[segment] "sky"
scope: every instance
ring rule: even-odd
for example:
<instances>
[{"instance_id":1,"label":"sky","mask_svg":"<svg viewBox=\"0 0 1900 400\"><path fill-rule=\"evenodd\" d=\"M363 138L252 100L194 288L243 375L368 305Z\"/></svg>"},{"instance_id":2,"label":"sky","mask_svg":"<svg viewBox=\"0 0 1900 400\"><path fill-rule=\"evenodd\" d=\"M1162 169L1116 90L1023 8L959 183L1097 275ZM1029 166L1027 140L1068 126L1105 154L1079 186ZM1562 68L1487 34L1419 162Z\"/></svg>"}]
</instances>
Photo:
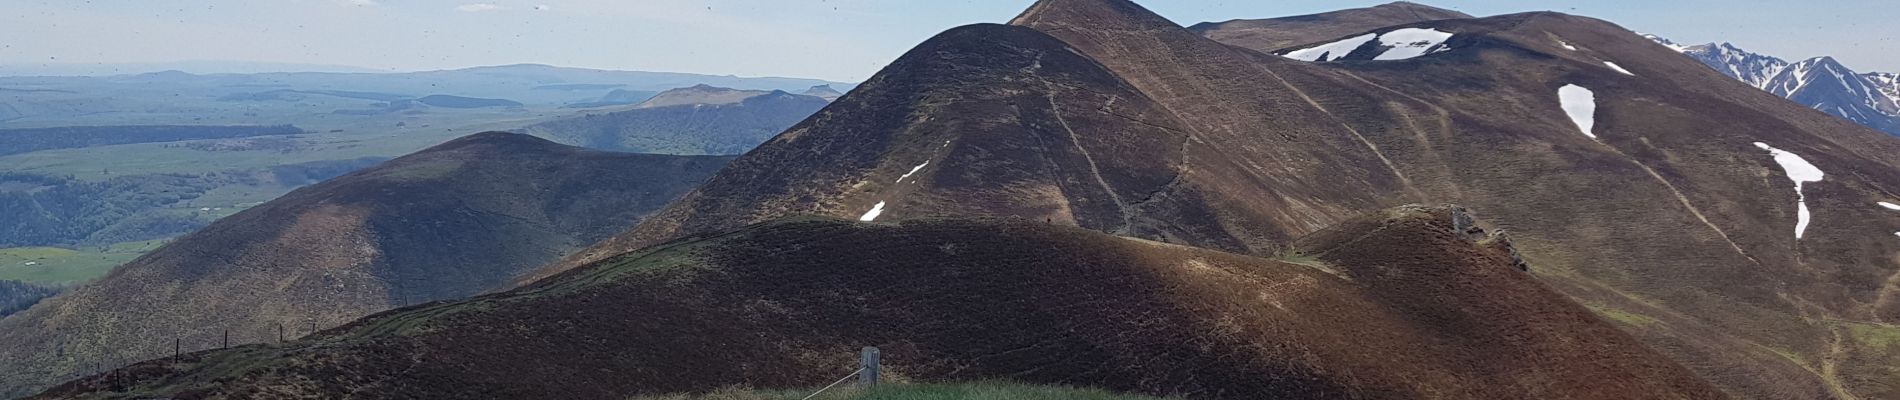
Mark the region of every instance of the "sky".
<instances>
[{"instance_id":1,"label":"sky","mask_svg":"<svg viewBox=\"0 0 1900 400\"><path fill-rule=\"evenodd\" d=\"M606 69L707 73L722 75L802 77L854 82L867 78L914 45L943 30L970 23L1005 22L1034 1L1030 0L103 0L0 0L0 65L130 63L214 60L351 66L386 71L414 71L525 63ZM1745 49L1789 59L1829 55L1860 71L1900 71L1900 32L1892 21L1900 17L1900 0L1759 1L1755 0L1421 0L1427 4L1481 16L1524 11L1551 10L1606 19L1636 31L1661 35L1682 43L1731 42ZM1181 25L1241 18L1268 18L1374 5L1381 1L1243 0L1137 0Z\"/></svg>"}]
</instances>

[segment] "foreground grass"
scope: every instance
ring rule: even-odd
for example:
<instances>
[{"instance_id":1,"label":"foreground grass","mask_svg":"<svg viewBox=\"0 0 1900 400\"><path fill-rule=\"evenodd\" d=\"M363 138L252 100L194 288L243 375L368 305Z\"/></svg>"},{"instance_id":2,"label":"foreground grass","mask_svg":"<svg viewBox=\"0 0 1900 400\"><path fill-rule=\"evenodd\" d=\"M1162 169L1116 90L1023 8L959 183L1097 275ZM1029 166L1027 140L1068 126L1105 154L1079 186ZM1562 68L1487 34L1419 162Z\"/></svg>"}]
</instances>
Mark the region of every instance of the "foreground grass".
<instances>
[{"instance_id":1,"label":"foreground grass","mask_svg":"<svg viewBox=\"0 0 1900 400\"><path fill-rule=\"evenodd\" d=\"M0 249L0 280L12 280L48 286L64 286L88 282L109 272L116 267L158 247L164 240L119 243L103 248L90 248L78 250L48 247L24 247Z\"/></svg>"},{"instance_id":2,"label":"foreground grass","mask_svg":"<svg viewBox=\"0 0 1900 400\"><path fill-rule=\"evenodd\" d=\"M1155 397L1116 394L1101 390L1051 386L1044 386L1010 383L987 382L962 384L893 384L866 391L848 387L836 388L812 400L1163 400ZM772 391L737 389L726 389L706 394L636 397L632 400L799 400L816 390L786 391Z\"/></svg>"}]
</instances>

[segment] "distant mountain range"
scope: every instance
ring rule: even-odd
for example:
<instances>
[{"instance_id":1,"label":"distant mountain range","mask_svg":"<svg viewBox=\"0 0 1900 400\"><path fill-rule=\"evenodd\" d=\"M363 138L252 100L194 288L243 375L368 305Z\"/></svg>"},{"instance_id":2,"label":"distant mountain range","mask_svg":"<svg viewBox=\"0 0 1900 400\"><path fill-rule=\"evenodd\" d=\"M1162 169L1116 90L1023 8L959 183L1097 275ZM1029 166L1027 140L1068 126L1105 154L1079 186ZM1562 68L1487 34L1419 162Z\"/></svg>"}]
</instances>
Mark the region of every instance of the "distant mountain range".
<instances>
[{"instance_id":1,"label":"distant mountain range","mask_svg":"<svg viewBox=\"0 0 1900 400\"><path fill-rule=\"evenodd\" d=\"M197 60L190 61L135 63L74 63L60 62L38 63L12 63L0 64L0 76L103 76L126 75L175 70L198 74L249 74L291 71L329 73L386 73L390 71L359 67L321 64L230 61Z\"/></svg>"},{"instance_id":2,"label":"distant mountain range","mask_svg":"<svg viewBox=\"0 0 1900 400\"><path fill-rule=\"evenodd\" d=\"M173 70L125 75L46 77L0 76L0 253L16 247L109 248L115 244L164 239L196 229L239 209L265 202L294 188L476 132L516 129L591 113L611 113L654 97L659 91L712 83L753 94L806 91L814 87L850 88L850 84L811 79L767 78L577 69L532 64L411 73L318 73L200 74ZM773 103L790 107L712 106L704 113L651 112L659 119L615 118L610 123L649 128L625 145L619 140L570 140L590 133L541 130L542 135L572 144L604 143L604 150L635 150L679 154L738 154L823 107L823 98L803 96L802 101ZM62 285L90 280L96 274L29 283ZM25 266L0 266L0 279L22 276ZM285 169L325 170L321 174L277 173ZM678 105L702 100L675 99Z\"/></svg>"},{"instance_id":3,"label":"distant mountain range","mask_svg":"<svg viewBox=\"0 0 1900 400\"><path fill-rule=\"evenodd\" d=\"M604 113L589 113L547 121L525 127L520 131L567 144L603 150L684 155L734 155L746 152L828 105L830 100L818 96L793 94L782 91L742 90L700 85L666 91L629 108L611 109Z\"/></svg>"},{"instance_id":4,"label":"distant mountain range","mask_svg":"<svg viewBox=\"0 0 1900 400\"><path fill-rule=\"evenodd\" d=\"M1831 57L1818 57L1792 62L1777 57L1746 51L1730 43L1690 45L1684 45L1656 35L1643 36L1691 57L1731 77L1809 107L1891 134L1900 135L1900 74L1879 72L1860 73L1845 66Z\"/></svg>"},{"instance_id":5,"label":"distant mountain range","mask_svg":"<svg viewBox=\"0 0 1900 400\"><path fill-rule=\"evenodd\" d=\"M175 70L105 76L7 76L0 69L0 127L37 127L90 125L163 124L275 124L294 119L307 119L309 114L333 112L351 117L402 112L421 112L411 106L428 105L443 108L464 108L477 98L478 105L525 106L529 114L551 109L601 107L636 103L661 91L703 84L734 89L799 92L821 85L848 90L856 84L802 78L745 77L679 73L601 70L526 64L450 70L400 73L279 72L235 74L198 74Z\"/></svg>"}]
</instances>

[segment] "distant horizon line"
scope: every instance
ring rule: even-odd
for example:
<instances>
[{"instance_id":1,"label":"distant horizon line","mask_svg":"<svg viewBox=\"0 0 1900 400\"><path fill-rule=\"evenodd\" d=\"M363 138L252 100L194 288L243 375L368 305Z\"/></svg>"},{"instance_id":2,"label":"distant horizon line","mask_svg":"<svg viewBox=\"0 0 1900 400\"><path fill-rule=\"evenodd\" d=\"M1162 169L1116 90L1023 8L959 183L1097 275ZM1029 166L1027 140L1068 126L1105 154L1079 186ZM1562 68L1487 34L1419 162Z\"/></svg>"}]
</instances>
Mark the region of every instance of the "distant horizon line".
<instances>
[{"instance_id":1,"label":"distant horizon line","mask_svg":"<svg viewBox=\"0 0 1900 400\"><path fill-rule=\"evenodd\" d=\"M242 75L286 73L343 74L400 74L459 71L488 68L531 67L610 72L673 74L752 79L782 79L805 80L856 85L862 82L821 78L786 76L752 76L701 72L667 71L570 66L531 62L477 65L461 67L426 69L386 69L336 64L319 64L286 62L225 60L181 60L146 62L59 62L37 63L0 63L0 78L45 77L101 77L132 76L157 73L177 72L195 75ZM238 69L252 69L245 72L221 71L217 72L189 71L191 64L206 64L205 68L216 68L210 64L227 64ZM137 70L117 71L51 72L56 69L112 68L116 66L136 66ZM30 72L14 74L13 70L25 70ZM280 67L288 69L268 69L272 67Z\"/></svg>"}]
</instances>

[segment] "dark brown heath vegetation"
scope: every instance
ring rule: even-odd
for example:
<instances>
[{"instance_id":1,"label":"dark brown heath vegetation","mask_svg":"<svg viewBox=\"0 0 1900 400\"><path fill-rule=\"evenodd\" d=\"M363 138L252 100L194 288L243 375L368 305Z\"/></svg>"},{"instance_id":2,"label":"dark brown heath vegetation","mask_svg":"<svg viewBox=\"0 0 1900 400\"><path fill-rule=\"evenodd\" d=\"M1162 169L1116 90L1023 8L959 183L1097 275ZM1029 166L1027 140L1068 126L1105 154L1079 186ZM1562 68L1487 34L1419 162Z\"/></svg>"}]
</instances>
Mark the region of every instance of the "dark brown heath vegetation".
<instances>
[{"instance_id":1,"label":"dark brown heath vegetation","mask_svg":"<svg viewBox=\"0 0 1900 400\"><path fill-rule=\"evenodd\" d=\"M1395 2L1372 7L1342 10L1317 14L1266 19L1238 19L1221 22L1203 22L1187 28L1192 31L1226 44L1262 52L1269 52L1298 45L1309 44L1392 26L1427 21L1474 18L1468 14L1409 2Z\"/></svg>"},{"instance_id":2,"label":"dark brown heath vegetation","mask_svg":"<svg viewBox=\"0 0 1900 400\"><path fill-rule=\"evenodd\" d=\"M1286 262L1148 241L1025 220L913 220L894 225L819 219L782 220L673 242L603 261L509 292L382 313L296 342L194 353L177 362L157 360L62 385L40 397L311 398L531 398L619 399L637 395L711 391L735 385L765 388L811 387L851 372L859 346L880 346L886 373L901 381L951 382L999 379L1198 399L1313 398L1442 398L1721 399L1713 387L1577 304L1550 290L1515 265L1508 242L1460 224L1461 208L1411 206L1370 214L1304 240Z\"/></svg>"},{"instance_id":3,"label":"dark brown heath vegetation","mask_svg":"<svg viewBox=\"0 0 1900 400\"><path fill-rule=\"evenodd\" d=\"M807 212L854 219L877 208L879 221L956 216L1013 216L1174 243L1258 255L1278 254L1293 240L1358 213L1417 201L1470 205L1513 236L1538 277L1607 317L1733 395L1752 398L1889 397L1900 395L1900 352L1880 344L1900 335L1899 213L1875 204L1900 201L1900 141L1748 87L1608 22L1550 12L1434 21L1378 29L1421 28L1454 33L1441 52L1407 60L1308 63L1215 42L1122 0L1046 0L1005 26L979 25L953 29L921 45L830 107L738 160L704 185L635 229L532 275L540 277L673 238L732 229L744 224ZM1798 155L1827 172L1824 180L1803 185L1813 222L1797 240L1797 196L1783 166L1755 141ZM1586 87L1596 95L1594 140L1565 114L1557 92L1568 84Z\"/></svg>"},{"instance_id":4,"label":"dark brown heath vegetation","mask_svg":"<svg viewBox=\"0 0 1900 400\"><path fill-rule=\"evenodd\" d=\"M280 324L291 339L311 333L312 324L320 328L339 325L371 313L411 304L464 297L493 289L521 273L626 228L710 175L730 158L627 154L582 150L519 134L485 133L459 139L307 188L222 220L118 268L105 278L51 298L0 323L0 395L22 395L105 367L172 354L176 339L186 351L218 347L228 329L231 344L276 341Z\"/></svg>"},{"instance_id":5,"label":"dark brown heath vegetation","mask_svg":"<svg viewBox=\"0 0 1900 400\"><path fill-rule=\"evenodd\" d=\"M597 149L662 154L711 155L732 155L744 153L825 107L829 101L822 97L792 94L780 91L760 91L738 90L701 85L693 87L670 90L631 108L603 113L590 113L540 123L524 128L523 132L565 143Z\"/></svg>"}]
</instances>

